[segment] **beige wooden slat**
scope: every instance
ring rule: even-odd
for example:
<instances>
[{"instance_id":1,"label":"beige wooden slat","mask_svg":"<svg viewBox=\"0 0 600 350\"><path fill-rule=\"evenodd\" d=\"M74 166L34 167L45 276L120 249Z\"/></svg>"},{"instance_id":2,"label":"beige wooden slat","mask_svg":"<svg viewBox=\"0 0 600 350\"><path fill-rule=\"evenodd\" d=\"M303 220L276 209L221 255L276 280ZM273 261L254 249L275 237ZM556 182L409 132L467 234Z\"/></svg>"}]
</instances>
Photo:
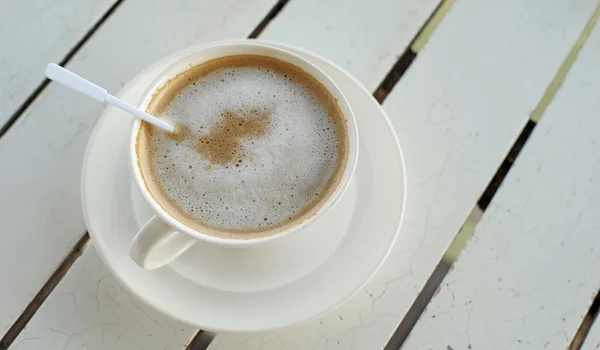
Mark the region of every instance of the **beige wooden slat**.
<instances>
[{"instance_id":1,"label":"beige wooden slat","mask_svg":"<svg viewBox=\"0 0 600 350\"><path fill-rule=\"evenodd\" d=\"M264 342L274 349L382 349L440 260L446 249L469 214L497 168L583 28L597 1L589 0L570 2L559 0L528 2L517 0L493 1L461 0L456 3L383 104L402 143L406 163L408 187L405 217L399 238L385 264L364 290L342 307L319 320L293 330L255 335L218 335L210 349L261 349ZM335 48L323 45L318 53L328 57ZM306 37L317 37L306 28ZM388 12L391 18L397 13Z\"/></svg>"},{"instance_id":2,"label":"beige wooden slat","mask_svg":"<svg viewBox=\"0 0 600 350\"><path fill-rule=\"evenodd\" d=\"M566 349L572 341L600 286L600 215L600 155L597 151L600 144L600 99L600 72L597 67L600 56L600 27L596 27L581 51L562 86L548 107L475 230L473 236L444 280L438 294L428 306L403 349L440 349L448 347L455 349ZM589 344L598 343L590 337Z\"/></svg>"},{"instance_id":3,"label":"beige wooden slat","mask_svg":"<svg viewBox=\"0 0 600 350\"><path fill-rule=\"evenodd\" d=\"M0 162L3 166L0 175L0 208L3 223L1 265L9 268L0 270L0 326L5 330L13 323L86 229L81 213L80 194L80 174L84 150L91 131L102 110L102 105L55 84L51 84L0 141ZM274 5L275 0L169 1L128 0L124 2L74 57L67 67L115 93L138 72L154 61L180 49L211 40L246 37ZM36 314L27 327L27 333L31 338L44 331L44 319L64 316ZM86 294L88 304L95 304L95 295ZM65 278L69 280L78 276L70 271ZM47 303L53 303L54 294L48 297ZM169 337L169 329L162 336ZM94 253L87 250L84 255Z\"/></svg>"},{"instance_id":4,"label":"beige wooden slat","mask_svg":"<svg viewBox=\"0 0 600 350\"><path fill-rule=\"evenodd\" d=\"M51 61L61 61L72 48L76 45L115 2L117 0L83 0L79 1L65 0L48 1L30 0L21 0L17 1L0 1L0 71L0 127L5 123L28 97L44 80L44 70L45 64Z\"/></svg>"},{"instance_id":5,"label":"beige wooden slat","mask_svg":"<svg viewBox=\"0 0 600 350\"><path fill-rule=\"evenodd\" d=\"M261 39L279 41L301 47L319 54L337 64L349 72L370 90L375 90L393 65L404 52L418 32L439 4L441 0L374 0L367 3L363 0L308 0L296 1L292 0L268 26L260 37Z\"/></svg>"}]
</instances>

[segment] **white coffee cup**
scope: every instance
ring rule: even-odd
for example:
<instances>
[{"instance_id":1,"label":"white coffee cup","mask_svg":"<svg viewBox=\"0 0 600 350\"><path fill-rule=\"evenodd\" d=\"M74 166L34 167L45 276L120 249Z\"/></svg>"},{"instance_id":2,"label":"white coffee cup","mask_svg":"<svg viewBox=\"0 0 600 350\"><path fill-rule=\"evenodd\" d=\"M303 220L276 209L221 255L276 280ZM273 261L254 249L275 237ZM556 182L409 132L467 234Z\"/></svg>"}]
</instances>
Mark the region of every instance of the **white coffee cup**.
<instances>
[{"instance_id":1,"label":"white coffee cup","mask_svg":"<svg viewBox=\"0 0 600 350\"><path fill-rule=\"evenodd\" d=\"M249 247L267 243L301 229L317 220L333 208L339 201L348 187L355 170L358 157L358 135L355 118L348 102L339 87L320 69L305 59L288 51L257 42L250 41L243 43L217 43L192 50L184 51L176 62L160 74L143 96L139 108L146 110L154 93L175 76L201 63L223 57L237 55L253 55L266 56L289 63L305 71L322 84L337 101L339 107L346 121L348 136L348 155L343 174L335 190L318 210L311 216L293 226L269 236L245 239L233 238L223 238L207 234L191 228L176 219L167 212L162 207L149 192L141 174L136 149L137 137L141 122L137 119L133 124L130 147L130 159L134 178L143 197L155 214L136 234L130 245L130 256L137 264L145 269L151 270L165 265L178 257L199 240L213 244L234 247Z\"/></svg>"}]
</instances>

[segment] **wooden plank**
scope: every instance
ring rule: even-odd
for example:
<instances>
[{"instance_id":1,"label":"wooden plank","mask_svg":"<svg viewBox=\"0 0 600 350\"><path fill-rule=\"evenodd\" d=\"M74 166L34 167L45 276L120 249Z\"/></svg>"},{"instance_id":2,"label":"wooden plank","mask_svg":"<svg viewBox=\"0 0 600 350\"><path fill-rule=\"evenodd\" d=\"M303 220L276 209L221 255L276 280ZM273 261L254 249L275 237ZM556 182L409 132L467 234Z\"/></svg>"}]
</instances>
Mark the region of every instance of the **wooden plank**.
<instances>
[{"instance_id":1,"label":"wooden plank","mask_svg":"<svg viewBox=\"0 0 600 350\"><path fill-rule=\"evenodd\" d=\"M72 267L65 278L61 281L48 300L41 307L28 325L11 346L13 350L68 349L182 349L194 335L196 331L188 326L171 320L137 300L126 291L107 269L98 256L95 250L92 246Z\"/></svg>"},{"instance_id":2,"label":"wooden plank","mask_svg":"<svg viewBox=\"0 0 600 350\"><path fill-rule=\"evenodd\" d=\"M386 0L373 0L366 6L364 0L304 0L302 1L291 1L269 25L260 37L261 39L279 41L298 46L317 53L334 62L352 74L369 90L375 90L394 64L407 48L420 29L435 9L440 0L410 0L406 1Z\"/></svg>"},{"instance_id":3,"label":"wooden plank","mask_svg":"<svg viewBox=\"0 0 600 350\"><path fill-rule=\"evenodd\" d=\"M0 128L28 97L44 80L44 67L49 61L61 61L65 56L113 4L117 0L85 0L81 1L63 0L44 2L37 0L22 0L18 1L4 1L0 3L0 53L2 68L0 72L0 91L2 96L0 100Z\"/></svg>"},{"instance_id":4,"label":"wooden plank","mask_svg":"<svg viewBox=\"0 0 600 350\"><path fill-rule=\"evenodd\" d=\"M600 227L600 155L597 151L600 144L600 121L598 117L600 89L600 72L597 67L600 50L600 27L596 27L577 58L565 81L543 116L475 230L474 235L443 282L439 293L430 304L403 349L564 349L568 347L600 286L600 237L597 232Z\"/></svg>"},{"instance_id":5,"label":"wooden plank","mask_svg":"<svg viewBox=\"0 0 600 350\"><path fill-rule=\"evenodd\" d=\"M402 144L407 167L408 193L404 223L397 241L387 261L372 281L353 299L325 317L302 327L288 331L256 335L218 335L210 349L257 349L270 340L270 349L382 349L420 291L473 207L533 109L583 27L596 2L592 0L573 2L554 0L533 3L513 0L499 2L464 0L457 2L384 103ZM318 36L307 29L305 34L308 38Z\"/></svg>"},{"instance_id":6,"label":"wooden plank","mask_svg":"<svg viewBox=\"0 0 600 350\"><path fill-rule=\"evenodd\" d=\"M80 205L80 172L85 146L93 126L104 106L52 83L39 97L0 142L0 162L3 166L0 176L0 211L3 215L3 241L0 265L14 267L0 271L0 328L6 330L23 310L74 244L85 231ZM83 47L67 67L113 92L117 91L138 72L155 60L183 48L206 41L227 38L238 38L247 36L273 6L276 0L228 0L216 2L191 0L174 2L157 0L149 1L131 0L124 3ZM128 35L122 35L125 27ZM28 334L36 334L31 328Z\"/></svg>"}]
</instances>

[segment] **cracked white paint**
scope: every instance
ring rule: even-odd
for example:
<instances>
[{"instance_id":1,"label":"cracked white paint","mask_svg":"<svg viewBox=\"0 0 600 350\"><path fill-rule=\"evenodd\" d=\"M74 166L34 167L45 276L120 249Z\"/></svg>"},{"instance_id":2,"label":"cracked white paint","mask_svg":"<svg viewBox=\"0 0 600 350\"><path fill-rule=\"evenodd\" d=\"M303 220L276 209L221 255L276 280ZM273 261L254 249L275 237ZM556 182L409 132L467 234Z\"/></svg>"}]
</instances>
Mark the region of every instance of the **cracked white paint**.
<instances>
[{"instance_id":1,"label":"cracked white paint","mask_svg":"<svg viewBox=\"0 0 600 350\"><path fill-rule=\"evenodd\" d=\"M171 349L182 349L197 331L193 328L171 320L139 302L125 290L104 266L92 246L72 267L53 292L51 296L41 307L26 327L19 335L10 348L12 350L60 349L64 350L99 349L131 350L136 349L154 350Z\"/></svg>"},{"instance_id":2,"label":"cracked white paint","mask_svg":"<svg viewBox=\"0 0 600 350\"><path fill-rule=\"evenodd\" d=\"M90 133L104 105L84 97L75 95L72 91L52 83L41 94L21 118L0 141L0 211L2 215L2 253L0 257L0 266L14 266L14 269L0 269L0 329L5 331L20 314L85 231L80 205L80 177L83 154ZM210 0L161 1L131 0L123 3L74 57L68 68L115 93L133 76L154 61L180 49L204 42L226 38L239 38L247 36L271 8L276 0L228 0L215 2Z\"/></svg>"},{"instance_id":3,"label":"cracked white paint","mask_svg":"<svg viewBox=\"0 0 600 350\"><path fill-rule=\"evenodd\" d=\"M454 349L567 349L600 286L600 215L600 154L597 149L600 144L600 91L598 61L600 54L600 26L590 36L562 86L534 131L475 230L474 234L411 334L403 350ZM600 343L600 330L595 337L591 334L584 349L592 349Z\"/></svg>"},{"instance_id":4,"label":"cracked white paint","mask_svg":"<svg viewBox=\"0 0 600 350\"><path fill-rule=\"evenodd\" d=\"M0 66L0 91L2 95L0 102L0 125L4 124L17 109L44 79L44 68L49 61L61 61L68 51L73 47L116 0L84 0L80 1L64 0L47 1L31 0L21 0L17 1L0 1Z\"/></svg>"},{"instance_id":5,"label":"cracked white paint","mask_svg":"<svg viewBox=\"0 0 600 350\"><path fill-rule=\"evenodd\" d=\"M596 0L526 2L519 0L492 1L462 0L456 3L423 50L384 103L402 144L407 167L408 193L404 224L398 239L387 261L365 290L341 307L321 319L304 326L287 331L252 335L220 334L215 339L209 350L283 349L288 350L325 349L356 350L383 348L428 278L474 205L549 83L583 27L595 4ZM336 40L330 40L329 44L311 48L325 57L336 56ZM307 41L321 33L306 30Z\"/></svg>"}]
</instances>

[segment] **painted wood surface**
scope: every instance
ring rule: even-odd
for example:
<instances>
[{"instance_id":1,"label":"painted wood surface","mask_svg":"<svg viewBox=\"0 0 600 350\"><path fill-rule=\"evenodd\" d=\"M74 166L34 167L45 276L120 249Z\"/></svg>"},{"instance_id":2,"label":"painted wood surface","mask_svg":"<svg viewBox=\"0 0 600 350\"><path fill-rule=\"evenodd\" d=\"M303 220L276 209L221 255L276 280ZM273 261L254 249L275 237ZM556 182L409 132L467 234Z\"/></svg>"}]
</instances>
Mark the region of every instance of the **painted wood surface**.
<instances>
[{"instance_id":1,"label":"painted wood surface","mask_svg":"<svg viewBox=\"0 0 600 350\"><path fill-rule=\"evenodd\" d=\"M95 122L103 109L102 105L56 84L51 84L0 141L1 184L0 207L3 224L3 249L0 255L0 265L14 267L0 270L0 327L5 331L20 314L85 231L80 205L80 174L84 149ZM130 0L124 2L72 60L68 68L115 93L137 73L154 61L178 50L198 43L226 38L238 38L247 36L275 4L275 0L177 1L164 1ZM89 295L88 303L95 304L95 296ZM28 334L37 333L29 326ZM39 314L34 317L49 317ZM53 294L47 301L52 302Z\"/></svg>"},{"instance_id":2,"label":"painted wood surface","mask_svg":"<svg viewBox=\"0 0 600 350\"><path fill-rule=\"evenodd\" d=\"M584 26L596 3L594 0L571 2L556 0L532 3L515 0L496 2L464 0L456 3L425 47L385 101L384 106L398 134L406 158L408 186L406 217L398 241L383 267L362 292L340 308L321 319L293 330L255 335L218 335L210 350L263 349L382 349L387 342L465 220L535 106ZM318 53L327 57L333 46L323 46Z\"/></svg>"},{"instance_id":3,"label":"painted wood surface","mask_svg":"<svg viewBox=\"0 0 600 350\"><path fill-rule=\"evenodd\" d=\"M600 286L600 216L600 155L597 151L600 144L600 100L600 72L597 68L600 51L600 27L596 27L569 72L564 83L546 111L475 230L474 234L445 279L438 294L428 306L403 349L567 349ZM590 344L599 343L590 336Z\"/></svg>"},{"instance_id":4,"label":"painted wood surface","mask_svg":"<svg viewBox=\"0 0 600 350\"><path fill-rule=\"evenodd\" d=\"M112 5L117 0L87 0L77 1L67 0L49 1L27 0L5 1L0 2L0 76L0 128L28 97L44 80L44 70L47 63L62 60L65 56Z\"/></svg>"},{"instance_id":5,"label":"painted wood surface","mask_svg":"<svg viewBox=\"0 0 600 350\"><path fill-rule=\"evenodd\" d=\"M62 349L66 350L85 349L143 349L148 350L183 349L197 331L168 318L133 298L111 274L101 261L94 248L90 247L86 252L72 267L65 278L61 281L48 300L41 307L28 325L11 346L12 350Z\"/></svg>"}]
</instances>

